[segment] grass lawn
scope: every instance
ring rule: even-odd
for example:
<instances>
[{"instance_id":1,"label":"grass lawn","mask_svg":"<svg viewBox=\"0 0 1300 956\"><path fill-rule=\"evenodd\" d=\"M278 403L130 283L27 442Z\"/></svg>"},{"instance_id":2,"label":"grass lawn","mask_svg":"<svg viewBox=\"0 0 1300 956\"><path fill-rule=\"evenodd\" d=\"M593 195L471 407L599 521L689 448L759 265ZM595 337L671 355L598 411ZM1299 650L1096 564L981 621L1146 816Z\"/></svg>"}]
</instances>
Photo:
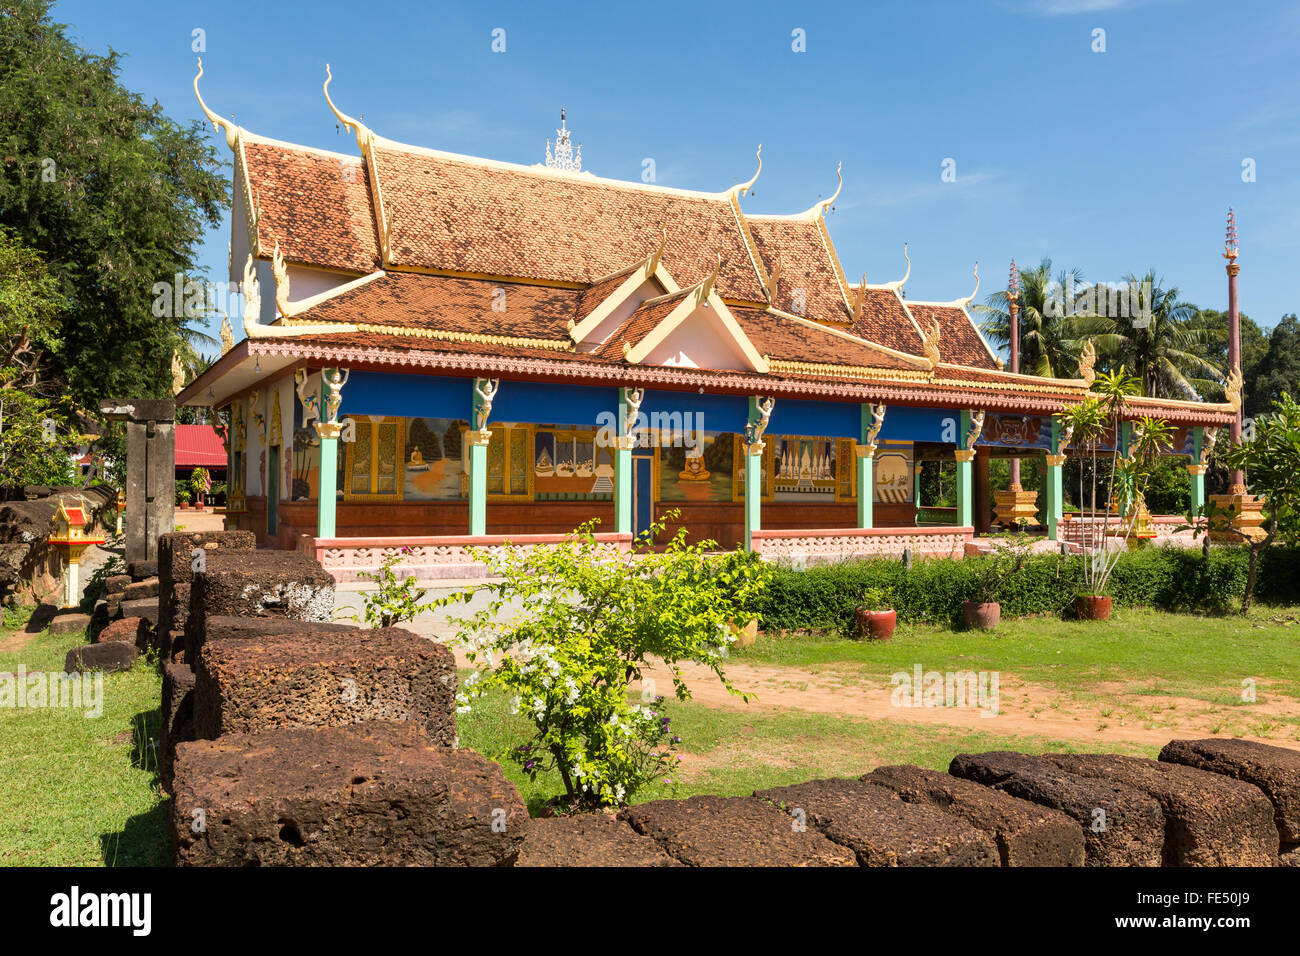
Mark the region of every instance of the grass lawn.
<instances>
[{"instance_id":1,"label":"grass lawn","mask_svg":"<svg viewBox=\"0 0 1300 956\"><path fill-rule=\"evenodd\" d=\"M661 710L672 718L673 732L683 738L676 752L685 756L674 785L656 785L639 793L633 802L699 794L746 795L756 789L796 783L820 777L858 776L880 765L904 763L945 770L955 753L1007 749L1026 751L1115 751L1115 747L1085 746L1040 736L1012 736L896 722L851 718L755 705L752 712L719 711L696 703L667 700ZM471 713L458 716L459 745L495 758L529 739L529 723L521 715L512 715L505 693L489 693L476 702ZM501 760L503 770L520 791L534 814L548 798L564 791L558 772L543 774L533 781L509 760ZM1158 748L1130 748L1124 752L1153 757Z\"/></svg>"},{"instance_id":2,"label":"grass lawn","mask_svg":"<svg viewBox=\"0 0 1300 956\"><path fill-rule=\"evenodd\" d=\"M103 715L87 719L84 709L0 707L0 865L166 865L170 860L163 802L154 768L160 717L160 677L154 667L142 661L133 671L103 676ZM20 650L0 651L0 673L16 673L21 664L29 674L35 670L62 672L66 651L85 641L82 635L51 636L42 631ZM11 615L5 624L20 623ZM0 638L13 636L0 629Z\"/></svg>"},{"instance_id":3,"label":"grass lawn","mask_svg":"<svg viewBox=\"0 0 1300 956\"><path fill-rule=\"evenodd\" d=\"M917 661L936 670L959 669L1010 672L1023 679L1069 691L1083 691L1117 683L1140 687L1142 693L1193 697L1225 705L1240 703L1241 680L1252 677L1262 690L1300 700L1300 608L1267 608L1255 609L1250 616L1202 617L1139 609L1117 609L1108 623L1041 618L1004 621L995 632L957 631L942 627L900 625L889 642L860 642L833 635L793 635L783 638L762 636L752 647L732 653L740 661L807 668L846 668L877 677L910 670Z\"/></svg>"}]
</instances>

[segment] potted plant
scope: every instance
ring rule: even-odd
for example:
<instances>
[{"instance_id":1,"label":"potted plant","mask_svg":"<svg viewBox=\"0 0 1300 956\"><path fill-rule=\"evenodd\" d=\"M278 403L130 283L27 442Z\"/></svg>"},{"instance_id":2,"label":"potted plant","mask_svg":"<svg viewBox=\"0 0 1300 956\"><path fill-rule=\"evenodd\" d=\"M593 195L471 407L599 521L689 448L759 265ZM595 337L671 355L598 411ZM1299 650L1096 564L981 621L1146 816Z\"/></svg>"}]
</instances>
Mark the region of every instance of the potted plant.
<instances>
[{"instance_id":1,"label":"potted plant","mask_svg":"<svg viewBox=\"0 0 1300 956\"><path fill-rule=\"evenodd\" d=\"M855 620L859 639L887 640L892 637L896 624L896 612L890 605L889 596L883 588L868 588L863 593L860 601L855 610Z\"/></svg>"},{"instance_id":2,"label":"potted plant","mask_svg":"<svg viewBox=\"0 0 1300 956\"><path fill-rule=\"evenodd\" d=\"M188 510L191 497L191 493L188 488L181 486L176 489L175 495L177 504L181 510Z\"/></svg>"},{"instance_id":3,"label":"potted plant","mask_svg":"<svg viewBox=\"0 0 1300 956\"><path fill-rule=\"evenodd\" d=\"M202 510L204 505L204 497L211 485L210 475L206 468L199 466L192 470L189 480L189 486L198 510Z\"/></svg>"},{"instance_id":4,"label":"potted plant","mask_svg":"<svg viewBox=\"0 0 1300 956\"><path fill-rule=\"evenodd\" d=\"M1109 620L1113 600L1106 593L1113 570L1137 528L1142 509L1143 493L1151 478L1152 462L1172 445L1173 429L1165 420L1149 417L1125 422L1124 416L1128 398L1140 392L1140 380L1129 376L1122 365L1117 371L1096 376L1092 396L1056 415L1067 432L1072 435L1078 454L1090 468L1079 468L1079 542L1083 555L1083 585L1073 601L1074 614L1081 620ZM1090 494L1085 495L1085 470L1091 478ZM1128 429L1127 443L1121 441L1122 429ZM1117 520L1117 528L1111 531L1111 518ZM1104 452L1104 444L1110 444L1109 456Z\"/></svg>"},{"instance_id":5,"label":"potted plant","mask_svg":"<svg viewBox=\"0 0 1300 956\"><path fill-rule=\"evenodd\" d=\"M993 553L981 559L976 566L975 585L970 599L963 602L963 621L966 629L993 630L999 625L1001 608L998 598L1009 578L1020 571L1031 551L1032 538L1022 529L1009 535L995 545Z\"/></svg>"},{"instance_id":6,"label":"potted plant","mask_svg":"<svg viewBox=\"0 0 1300 956\"><path fill-rule=\"evenodd\" d=\"M1001 587L1004 568L1004 563L999 556L989 556L980 559L974 592L972 598L963 602L962 608L963 622L967 630L991 630L996 628L1000 622L1000 605L996 599Z\"/></svg>"}]
</instances>

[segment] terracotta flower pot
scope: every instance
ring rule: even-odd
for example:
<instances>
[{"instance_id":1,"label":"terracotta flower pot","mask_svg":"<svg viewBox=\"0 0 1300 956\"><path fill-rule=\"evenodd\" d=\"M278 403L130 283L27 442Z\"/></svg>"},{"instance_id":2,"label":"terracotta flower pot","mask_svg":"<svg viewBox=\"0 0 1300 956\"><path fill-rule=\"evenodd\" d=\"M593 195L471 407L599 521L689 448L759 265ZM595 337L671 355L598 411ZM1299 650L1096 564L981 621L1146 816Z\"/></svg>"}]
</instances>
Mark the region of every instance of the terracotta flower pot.
<instances>
[{"instance_id":1,"label":"terracotta flower pot","mask_svg":"<svg viewBox=\"0 0 1300 956\"><path fill-rule=\"evenodd\" d=\"M994 602L965 601L963 605L963 618L966 629L990 630L996 628L1000 622L1000 603Z\"/></svg>"},{"instance_id":2,"label":"terracotta flower pot","mask_svg":"<svg viewBox=\"0 0 1300 956\"><path fill-rule=\"evenodd\" d=\"M1077 617L1082 620L1096 620L1101 621L1108 620L1111 614L1112 600L1111 596L1081 595L1075 598L1074 607Z\"/></svg>"},{"instance_id":3,"label":"terracotta flower pot","mask_svg":"<svg viewBox=\"0 0 1300 956\"><path fill-rule=\"evenodd\" d=\"M872 611L861 608L855 610L855 617L859 639L888 640L894 632L896 624L896 614L895 610Z\"/></svg>"}]
</instances>

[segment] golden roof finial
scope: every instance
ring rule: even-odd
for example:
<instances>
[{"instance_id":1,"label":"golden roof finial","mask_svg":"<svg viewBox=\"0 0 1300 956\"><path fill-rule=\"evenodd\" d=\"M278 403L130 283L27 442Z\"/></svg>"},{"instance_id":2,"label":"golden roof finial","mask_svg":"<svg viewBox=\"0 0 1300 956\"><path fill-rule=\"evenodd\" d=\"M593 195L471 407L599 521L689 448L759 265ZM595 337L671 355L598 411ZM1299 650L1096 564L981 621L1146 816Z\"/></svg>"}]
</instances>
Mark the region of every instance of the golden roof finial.
<instances>
[{"instance_id":1,"label":"golden roof finial","mask_svg":"<svg viewBox=\"0 0 1300 956\"><path fill-rule=\"evenodd\" d=\"M257 327L260 310L260 286L253 257L250 252L247 258L244 268L241 289L244 299L243 321L246 337L251 338L257 337L251 329Z\"/></svg>"},{"instance_id":2,"label":"golden roof finial","mask_svg":"<svg viewBox=\"0 0 1300 956\"><path fill-rule=\"evenodd\" d=\"M1225 384L1225 399L1235 412L1240 412L1242 402L1243 377L1239 368L1233 368L1227 377Z\"/></svg>"},{"instance_id":3,"label":"golden roof finial","mask_svg":"<svg viewBox=\"0 0 1300 956\"><path fill-rule=\"evenodd\" d=\"M962 308L969 306L976 296L979 288L980 280L978 269L978 261L976 261L973 272L973 276L975 279L975 287L971 294L967 297L957 301Z\"/></svg>"},{"instance_id":4,"label":"golden roof finial","mask_svg":"<svg viewBox=\"0 0 1300 956\"><path fill-rule=\"evenodd\" d=\"M341 112L337 107L330 96L328 88L332 80L332 74L328 62L326 68L326 79L323 85L323 92L328 105L340 124L351 133L355 134L359 150L364 153L368 144L373 137L372 131L359 120Z\"/></svg>"},{"instance_id":5,"label":"golden roof finial","mask_svg":"<svg viewBox=\"0 0 1300 956\"><path fill-rule=\"evenodd\" d=\"M836 174L838 181L837 188L832 196L828 200L820 201L809 211L819 216L824 216L826 210L830 208L835 202L842 189L843 184L842 169L842 161L837 166Z\"/></svg>"},{"instance_id":6,"label":"golden roof finial","mask_svg":"<svg viewBox=\"0 0 1300 956\"><path fill-rule=\"evenodd\" d=\"M854 292L853 299L850 305L850 313L855 322L861 317L865 297L866 283L866 275L864 271L861 281Z\"/></svg>"},{"instance_id":7,"label":"golden roof finial","mask_svg":"<svg viewBox=\"0 0 1300 956\"><path fill-rule=\"evenodd\" d=\"M905 241L903 253L906 263L905 275L901 279L890 282L885 285L900 293L902 292L906 283L910 277L910 269L911 265L908 250L908 243Z\"/></svg>"},{"instance_id":8,"label":"golden roof finial","mask_svg":"<svg viewBox=\"0 0 1300 956\"><path fill-rule=\"evenodd\" d=\"M174 351L171 363L172 387L173 394L179 394L184 388L185 371L184 366L178 352Z\"/></svg>"},{"instance_id":9,"label":"golden roof finial","mask_svg":"<svg viewBox=\"0 0 1300 956\"><path fill-rule=\"evenodd\" d=\"M931 331L923 337L923 353L932 370L941 362L939 344L941 337L941 327L937 319L932 319Z\"/></svg>"},{"instance_id":10,"label":"golden roof finial","mask_svg":"<svg viewBox=\"0 0 1300 956\"><path fill-rule=\"evenodd\" d=\"M1085 343L1081 352L1078 368L1079 376L1084 382L1086 387L1090 388L1095 380L1095 374L1096 350L1090 338Z\"/></svg>"},{"instance_id":11,"label":"golden roof finial","mask_svg":"<svg viewBox=\"0 0 1300 956\"><path fill-rule=\"evenodd\" d=\"M709 274L704 277L697 292L697 302L702 304L712 293L721 267L724 261L722 251L719 250L715 263Z\"/></svg>"},{"instance_id":12,"label":"golden roof finial","mask_svg":"<svg viewBox=\"0 0 1300 956\"><path fill-rule=\"evenodd\" d=\"M219 116L210 109L204 101L199 90L199 81L204 74L201 58L197 58L198 70L193 82L194 92L201 109L212 124L215 131L224 131L225 139L228 146L233 152L238 140L239 128L231 121Z\"/></svg>"},{"instance_id":13,"label":"golden roof finial","mask_svg":"<svg viewBox=\"0 0 1300 956\"><path fill-rule=\"evenodd\" d=\"M223 314L222 322L220 332L222 355L227 354L234 345L234 340L233 329L230 322L228 314Z\"/></svg>"},{"instance_id":14,"label":"golden roof finial","mask_svg":"<svg viewBox=\"0 0 1300 956\"><path fill-rule=\"evenodd\" d=\"M661 227L660 238L656 248L647 259L645 274L647 278L653 275L657 270L666 247L667 237L666 225Z\"/></svg>"},{"instance_id":15,"label":"golden roof finial","mask_svg":"<svg viewBox=\"0 0 1300 956\"><path fill-rule=\"evenodd\" d=\"M756 158L758 161L758 167L752 178L746 182L733 187L733 190L738 197L742 197L751 191L761 172L762 167L761 150L763 145L759 144L756 154Z\"/></svg>"}]
</instances>

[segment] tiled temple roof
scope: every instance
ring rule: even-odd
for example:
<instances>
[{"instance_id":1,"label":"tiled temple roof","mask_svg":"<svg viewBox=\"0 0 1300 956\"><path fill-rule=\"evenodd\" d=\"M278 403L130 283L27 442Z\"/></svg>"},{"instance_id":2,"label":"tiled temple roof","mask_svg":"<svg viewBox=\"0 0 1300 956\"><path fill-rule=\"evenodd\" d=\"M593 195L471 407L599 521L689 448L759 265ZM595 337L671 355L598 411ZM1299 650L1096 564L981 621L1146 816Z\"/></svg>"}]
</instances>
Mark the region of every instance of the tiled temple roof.
<instances>
[{"instance_id":1,"label":"tiled temple roof","mask_svg":"<svg viewBox=\"0 0 1300 956\"><path fill-rule=\"evenodd\" d=\"M958 305L946 303L928 303L909 301L905 305L922 329L929 329L936 320L941 328L940 351L945 361L977 368L993 369L999 367L997 362L965 309Z\"/></svg>"}]
</instances>

